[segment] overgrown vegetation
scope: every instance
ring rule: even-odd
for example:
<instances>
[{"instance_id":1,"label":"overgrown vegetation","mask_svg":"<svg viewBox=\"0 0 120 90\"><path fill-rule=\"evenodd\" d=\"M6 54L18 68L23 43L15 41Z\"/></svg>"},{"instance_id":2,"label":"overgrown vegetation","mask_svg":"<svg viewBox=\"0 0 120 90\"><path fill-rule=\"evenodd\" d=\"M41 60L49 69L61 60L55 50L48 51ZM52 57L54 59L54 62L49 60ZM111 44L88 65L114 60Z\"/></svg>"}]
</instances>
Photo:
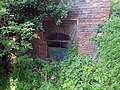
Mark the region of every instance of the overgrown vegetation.
<instances>
[{"instance_id":1,"label":"overgrown vegetation","mask_svg":"<svg viewBox=\"0 0 120 90\"><path fill-rule=\"evenodd\" d=\"M120 4L119 0L112 0L111 7L111 14L110 18L106 21L106 25L105 23L101 28L98 29L101 30L102 35L95 38L95 39L98 44L98 62L95 63L93 68L94 72L93 73L95 82L92 84L90 85L95 86L96 90L104 90L102 89L109 90L119 90L120 88L120 53L119 55L120 51L120 13L119 15Z\"/></svg>"},{"instance_id":2,"label":"overgrown vegetation","mask_svg":"<svg viewBox=\"0 0 120 90\"><path fill-rule=\"evenodd\" d=\"M14 88L17 90L22 90L20 89L27 90L63 90L76 90L80 88L82 88L82 83L86 82L90 82L90 79L87 77L89 77L93 74L92 73L88 73L89 71L87 70L91 68L88 67L92 65L90 59L86 58L82 58L81 56L77 55L76 48L76 44L72 44L72 46L69 52L69 57L67 57L63 60L59 62L54 62L46 61L40 58L34 60L27 56L22 56L18 58L15 60L14 65L15 65L14 70L10 75L10 80L8 80L4 83L8 83L6 86L6 87L1 83L3 82L0 83L2 87L0 89L8 89ZM3 80L5 80L4 77Z\"/></svg>"},{"instance_id":3,"label":"overgrown vegetation","mask_svg":"<svg viewBox=\"0 0 120 90\"><path fill-rule=\"evenodd\" d=\"M119 56L120 50L120 17L119 13L120 5L119 0L112 0L111 9L111 14L110 18L106 21L106 23L99 27L98 26L98 30L101 32L101 36L97 35L94 40L97 42L98 46L98 57L97 62L92 62L91 59L79 56L76 52L76 45L74 44L70 45L72 46L69 51L69 56L67 57L63 60L59 62L52 62L44 60L40 58L33 60L30 56L26 55L22 56L21 55L16 58L14 58L14 71L8 76L6 76L4 69L0 68L0 73L2 73L2 77L0 81L0 90L4 90L5 89L9 90L14 88L17 90L68 90L120 90L120 54ZM17 25L16 23L10 22L11 25L19 28L15 29L15 27L10 27L8 22L4 27L1 28L1 32L5 33L1 35L5 35L9 33L3 32L9 30L10 30L11 33L14 28L14 32L18 31L19 32L24 28L20 26L22 25L28 29L25 30L31 30L31 28L29 28L29 25L34 25L30 23L26 25L25 23ZM12 45L17 47L18 43L17 45L13 43L8 47L12 48ZM4 46L5 40L7 39L1 39ZM10 48L5 52L10 52ZM21 36L20 37L24 38L24 34L23 37L21 32ZM20 46L24 47L25 49L25 46L20 44ZM33 37L29 35L25 37ZM26 40L28 38L26 38L22 40ZM6 47L8 46L5 43ZM6 38L10 38L12 37L8 37ZM1 37L2 38L6 36Z\"/></svg>"},{"instance_id":4,"label":"overgrown vegetation","mask_svg":"<svg viewBox=\"0 0 120 90\"><path fill-rule=\"evenodd\" d=\"M0 1L0 39L0 65L1 65L9 71L11 71L10 68L12 69L13 68L12 64L12 60L14 60L14 58L19 58L19 56L22 56L29 53L26 52L33 47L31 45L31 40L34 38L40 38L35 34L32 32L35 30L44 31L42 23L42 21L48 18L50 18L57 24L55 25L59 25L61 24L63 19L66 18L68 13L72 6L71 4L70 6L71 0L70 2L66 2L59 0L61 1L57 2L53 0L4 0Z\"/></svg>"},{"instance_id":5,"label":"overgrown vegetation","mask_svg":"<svg viewBox=\"0 0 120 90\"><path fill-rule=\"evenodd\" d=\"M60 0L56 2L56 0L55 1L53 0L1 0L0 3L0 75L2 79L0 85L1 86L0 89L2 90L6 89L10 89L11 87L10 83L8 85L7 82L12 82L11 81L12 77L14 77L13 79L17 86L16 88L19 90L21 90L22 86L23 85L29 85L24 88L27 89L27 90L33 86L29 87L33 79L33 78L30 77L34 77L33 72L30 72L33 70L32 65L34 66L34 64L36 65L33 61L30 55L27 51L31 49L32 49L31 42L32 39L35 38L40 38L35 34L32 32L35 30L44 31L42 23L43 20L47 18L51 18L55 23L56 25L60 25L61 24L63 19L66 18L68 13L72 6L70 4L72 0L69 2L64 1ZM3 78L8 76L7 75L10 71L13 74L6 79ZM24 79L28 80L27 84L23 81L21 80L26 80ZM36 78L33 82L34 84L37 83ZM3 80L6 84L2 84ZM21 75L25 75L23 77L23 79ZM22 68L24 70L21 72ZM37 63L40 64L40 62ZM44 62L42 63L41 61L42 65ZM43 75L40 76L43 77ZM14 66L14 71L13 69Z\"/></svg>"}]
</instances>

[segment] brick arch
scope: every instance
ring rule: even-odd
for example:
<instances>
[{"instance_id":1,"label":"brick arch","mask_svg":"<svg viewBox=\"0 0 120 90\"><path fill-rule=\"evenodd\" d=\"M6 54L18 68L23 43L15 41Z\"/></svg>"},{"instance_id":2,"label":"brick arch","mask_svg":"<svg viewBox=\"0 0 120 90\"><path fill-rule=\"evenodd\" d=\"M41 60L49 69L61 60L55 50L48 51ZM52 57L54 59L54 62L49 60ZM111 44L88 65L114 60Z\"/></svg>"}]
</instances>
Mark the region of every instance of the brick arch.
<instances>
[{"instance_id":1,"label":"brick arch","mask_svg":"<svg viewBox=\"0 0 120 90\"><path fill-rule=\"evenodd\" d=\"M62 34L68 37L69 37L69 41L71 37L68 32L61 32L61 29L59 32L55 30L54 32L45 33L44 35L44 39L47 39L49 36L54 35L60 33L58 34Z\"/></svg>"},{"instance_id":2,"label":"brick arch","mask_svg":"<svg viewBox=\"0 0 120 90\"><path fill-rule=\"evenodd\" d=\"M51 34L45 38L47 39L45 40L70 40L72 38L68 35L63 33L53 33L55 34Z\"/></svg>"},{"instance_id":3,"label":"brick arch","mask_svg":"<svg viewBox=\"0 0 120 90\"><path fill-rule=\"evenodd\" d=\"M54 22L49 20L48 21L44 21L43 24L45 31L43 34L45 39L47 37L50 35L57 33L61 33L69 36L70 37L72 37L73 31L75 31L76 30L75 25L77 28L76 24L77 26L77 20L67 20L63 21L63 22L60 26L56 26Z\"/></svg>"}]
</instances>

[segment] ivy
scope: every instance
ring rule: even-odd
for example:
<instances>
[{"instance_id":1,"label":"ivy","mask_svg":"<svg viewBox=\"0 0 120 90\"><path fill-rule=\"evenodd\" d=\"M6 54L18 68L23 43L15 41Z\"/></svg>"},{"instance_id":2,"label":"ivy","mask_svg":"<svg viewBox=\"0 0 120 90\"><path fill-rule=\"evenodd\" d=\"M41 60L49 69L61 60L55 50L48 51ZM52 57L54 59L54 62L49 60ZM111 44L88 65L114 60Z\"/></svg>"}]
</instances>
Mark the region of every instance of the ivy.
<instances>
[{"instance_id":1,"label":"ivy","mask_svg":"<svg viewBox=\"0 0 120 90\"><path fill-rule=\"evenodd\" d=\"M12 2L7 3L9 4L8 9L9 7L10 13L11 13L15 15L15 19L18 20L20 20L22 22L27 21L29 20L33 22L35 26L34 25L34 29L36 29L42 31L43 31L42 24L42 20L43 20L49 17L49 18L53 18L51 19L57 24L55 25L59 25L61 24L63 19L67 17L68 13L71 9L73 5L69 5L71 4L70 0L68 3L63 3L65 2L61 0L57 6L53 0L14 0L16 1L12 0L14 1Z\"/></svg>"},{"instance_id":2,"label":"ivy","mask_svg":"<svg viewBox=\"0 0 120 90\"><path fill-rule=\"evenodd\" d=\"M6 26L4 26L0 28L1 32L0 31L1 36L0 37L0 42L2 46L3 44L4 48L1 52L1 54L11 53L12 49L14 49L18 51L23 53L24 52L27 50L32 48L31 45L32 44L28 41L32 40L32 38L37 38L37 35L33 34L33 29L31 27L33 24L34 23L26 22L22 24L20 24L13 22L8 22L8 25Z\"/></svg>"}]
</instances>

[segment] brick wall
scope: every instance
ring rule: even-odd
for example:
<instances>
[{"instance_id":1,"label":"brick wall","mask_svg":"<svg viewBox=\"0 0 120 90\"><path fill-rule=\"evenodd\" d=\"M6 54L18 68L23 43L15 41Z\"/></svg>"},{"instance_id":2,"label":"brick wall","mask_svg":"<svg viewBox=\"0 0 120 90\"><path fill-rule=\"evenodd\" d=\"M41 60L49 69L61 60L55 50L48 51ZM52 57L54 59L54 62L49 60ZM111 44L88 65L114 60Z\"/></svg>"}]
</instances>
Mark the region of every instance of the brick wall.
<instances>
[{"instance_id":1,"label":"brick wall","mask_svg":"<svg viewBox=\"0 0 120 90\"><path fill-rule=\"evenodd\" d=\"M110 0L77 0L79 1L76 6L76 7L70 14L68 18L77 19L78 19L78 29L77 33L78 45L78 50L79 54L83 55L87 55L90 56L94 54L96 50L95 42L91 41L91 39L96 33L97 24L100 22L101 22L105 19L103 18L107 18L109 17L110 9Z\"/></svg>"},{"instance_id":2,"label":"brick wall","mask_svg":"<svg viewBox=\"0 0 120 90\"><path fill-rule=\"evenodd\" d=\"M95 55L94 54L96 50L95 42L91 41L91 38L97 33L96 29L99 22L103 22L105 18L107 18L109 17L110 9L110 0L78 0L78 1L75 8L69 13L68 18L66 18L63 22L63 24L59 27L55 26L55 25L52 20L48 20L43 22L46 32L43 33L39 36L42 37L38 40L39 39L34 40L35 43L37 43L37 45L34 45L34 49L39 52L37 52L37 56L41 56L45 58L47 57L47 42L45 40L46 37L55 33L60 32L58 33L63 33L71 37L71 38L75 38L78 42L78 53L84 56L86 55L89 56ZM73 32L74 31L76 32Z\"/></svg>"}]
</instances>

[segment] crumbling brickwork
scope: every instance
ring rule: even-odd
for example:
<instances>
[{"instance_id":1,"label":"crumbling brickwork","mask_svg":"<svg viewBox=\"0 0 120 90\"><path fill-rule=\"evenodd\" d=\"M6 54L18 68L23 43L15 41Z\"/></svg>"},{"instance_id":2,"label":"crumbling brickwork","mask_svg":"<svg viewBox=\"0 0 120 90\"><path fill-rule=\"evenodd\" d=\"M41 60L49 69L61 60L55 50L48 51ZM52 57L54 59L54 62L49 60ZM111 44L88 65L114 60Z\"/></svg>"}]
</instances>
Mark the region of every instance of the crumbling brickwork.
<instances>
[{"instance_id":1,"label":"crumbling brickwork","mask_svg":"<svg viewBox=\"0 0 120 90\"><path fill-rule=\"evenodd\" d=\"M105 18L108 18L110 13L110 0L78 0L78 2L75 7L69 14L67 18L65 19L60 27L58 27L54 24L52 20L47 20L43 22L44 28L47 31L43 33L41 33L40 37L42 38L34 40L34 43L37 43L37 45L34 45L34 49L37 50L36 56L43 56L41 57L47 58L47 43L46 39L48 36L58 32L61 33L65 34L71 37L72 39L73 37L77 40L78 44L78 53L84 56L86 56L84 55L90 56L94 55L96 49L95 42L91 41L91 38L97 33L96 29L99 22L103 22ZM73 32L73 28L74 30L76 32Z\"/></svg>"}]
</instances>

